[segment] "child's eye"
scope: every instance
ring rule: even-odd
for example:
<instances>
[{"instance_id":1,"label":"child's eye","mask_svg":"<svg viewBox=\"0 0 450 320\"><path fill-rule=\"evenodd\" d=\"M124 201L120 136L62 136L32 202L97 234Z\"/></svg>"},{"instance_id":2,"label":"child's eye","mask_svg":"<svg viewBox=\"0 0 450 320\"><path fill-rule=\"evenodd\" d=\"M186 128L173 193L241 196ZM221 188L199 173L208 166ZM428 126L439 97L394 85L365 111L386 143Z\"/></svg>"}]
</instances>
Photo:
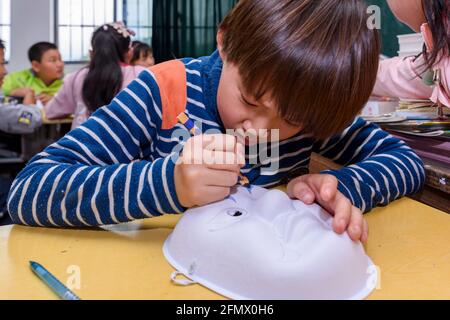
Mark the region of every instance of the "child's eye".
<instances>
[{"instance_id":1,"label":"child's eye","mask_svg":"<svg viewBox=\"0 0 450 320\"><path fill-rule=\"evenodd\" d=\"M299 125L294 124L293 122L287 121L288 125L295 127Z\"/></svg>"},{"instance_id":2,"label":"child's eye","mask_svg":"<svg viewBox=\"0 0 450 320\"><path fill-rule=\"evenodd\" d=\"M246 98L242 95L241 94L241 99L243 103L249 106L255 107L259 106L258 105L251 103L245 99Z\"/></svg>"},{"instance_id":3,"label":"child's eye","mask_svg":"<svg viewBox=\"0 0 450 320\"><path fill-rule=\"evenodd\" d=\"M301 125L292 121L285 119L284 121L289 125L293 127L301 127Z\"/></svg>"}]
</instances>

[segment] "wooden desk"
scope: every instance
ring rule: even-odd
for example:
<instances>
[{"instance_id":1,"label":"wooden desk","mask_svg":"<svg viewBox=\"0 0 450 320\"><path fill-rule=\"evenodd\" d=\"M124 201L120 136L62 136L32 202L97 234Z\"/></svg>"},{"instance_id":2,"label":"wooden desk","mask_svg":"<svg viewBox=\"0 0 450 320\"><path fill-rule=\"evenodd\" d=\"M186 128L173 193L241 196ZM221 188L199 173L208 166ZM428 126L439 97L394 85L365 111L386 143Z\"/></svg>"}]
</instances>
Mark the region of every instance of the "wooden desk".
<instances>
[{"instance_id":1,"label":"wooden desk","mask_svg":"<svg viewBox=\"0 0 450 320\"><path fill-rule=\"evenodd\" d=\"M415 200L447 213L450 213L450 168L444 166L436 163L428 159L423 159L424 161L427 178L423 190L409 197ZM340 166L325 158L314 153L311 158L310 169L310 173L319 173L322 171L330 169L339 170Z\"/></svg>"},{"instance_id":2,"label":"wooden desk","mask_svg":"<svg viewBox=\"0 0 450 320\"><path fill-rule=\"evenodd\" d=\"M30 271L28 260L40 262L65 283L70 275L67 271L70 266L77 266L81 272L81 290L73 290L84 299L222 299L224 298L198 285L187 287L178 287L171 284L169 277L173 270L163 257L162 245L180 217L176 216L167 216L153 219L112 227L109 231L81 230L37 229L16 226L12 226L0 228L0 299L55 299L55 295ZM450 215L441 212L406 198L396 202L385 208L376 209L367 216L371 228L367 251L381 271L381 288L371 295L369 299L450 299Z\"/></svg>"}]
</instances>

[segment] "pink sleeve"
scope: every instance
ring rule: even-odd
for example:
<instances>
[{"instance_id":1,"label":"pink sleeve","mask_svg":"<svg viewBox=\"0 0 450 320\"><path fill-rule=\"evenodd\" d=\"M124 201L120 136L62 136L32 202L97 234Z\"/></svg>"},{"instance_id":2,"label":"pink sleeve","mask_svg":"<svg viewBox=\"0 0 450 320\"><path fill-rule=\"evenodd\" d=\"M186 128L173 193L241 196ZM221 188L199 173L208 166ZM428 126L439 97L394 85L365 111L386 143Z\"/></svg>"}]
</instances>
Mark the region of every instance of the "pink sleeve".
<instances>
[{"instance_id":1,"label":"pink sleeve","mask_svg":"<svg viewBox=\"0 0 450 320\"><path fill-rule=\"evenodd\" d=\"M76 102L74 99L74 90L76 77L76 73L68 75L64 80L64 83L62 87L56 95L44 108L46 116L49 120L66 118L74 113L76 108Z\"/></svg>"},{"instance_id":2,"label":"pink sleeve","mask_svg":"<svg viewBox=\"0 0 450 320\"><path fill-rule=\"evenodd\" d=\"M130 83L138 77L140 73L146 69L146 68L139 66L128 66L122 68L122 72L124 77L123 80L122 89L126 88Z\"/></svg>"},{"instance_id":3,"label":"pink sleeve","mask_svg":"<svg viewBox=\"0 0 450 320\"><path fill-rule=\"evenodd\" d=\"M417 76L415 70L421 69L422 59L418 59L414 62L414 57L404 58L395 57L390 59L381 61L375 87L373 93L374 96L406 98L413 99L429 99L433 92L433 88L428 86L423 83L421 78Z\"/></svg>"}]
</instances>

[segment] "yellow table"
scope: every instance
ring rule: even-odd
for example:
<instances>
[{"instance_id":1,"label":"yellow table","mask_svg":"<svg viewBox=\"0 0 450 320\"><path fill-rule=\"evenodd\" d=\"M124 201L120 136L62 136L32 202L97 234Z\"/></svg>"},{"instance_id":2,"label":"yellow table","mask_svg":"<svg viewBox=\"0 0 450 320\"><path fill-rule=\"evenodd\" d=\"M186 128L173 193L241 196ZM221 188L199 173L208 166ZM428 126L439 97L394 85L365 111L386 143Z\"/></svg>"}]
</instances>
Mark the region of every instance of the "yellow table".
<instances>
[{"instance_id":1,"label":"yellow table","mask_svg":"<svg viewBox=\"0 0 450 320\"><path fill-rule=\"evenodd\" d=\"M224 299L224 298L198 285L187 287L178 287L171 284L169 277L173 270L163 257L162 246L178 220L180 216L167 216L109 228L109 231L38 229L14 226L0 228L0 299L56 299L55 295L30 271L29 261L34 260L42 264L64 283L79 272L81 289L73 291L84 299ZM367 216L371 230L368 244L366 250L381 271L381 287L371 295L369 299L450 299L450 215L441 212L409 199L404 198L385 208L378 208Z\"/></svg>"},{"instance_id":2,"label":"yellow table","mask_svg":"<svg viewBox=\"0 0 450 320\"><path fill-rule=\"evenodd\" d=\"M72 123L74 118L73 115L62 119L50 120L47 117L44 110L42 108L41 110L42 119L42 123L43 125L56 124L70 124Z\"/></svg>"}]
</instances>

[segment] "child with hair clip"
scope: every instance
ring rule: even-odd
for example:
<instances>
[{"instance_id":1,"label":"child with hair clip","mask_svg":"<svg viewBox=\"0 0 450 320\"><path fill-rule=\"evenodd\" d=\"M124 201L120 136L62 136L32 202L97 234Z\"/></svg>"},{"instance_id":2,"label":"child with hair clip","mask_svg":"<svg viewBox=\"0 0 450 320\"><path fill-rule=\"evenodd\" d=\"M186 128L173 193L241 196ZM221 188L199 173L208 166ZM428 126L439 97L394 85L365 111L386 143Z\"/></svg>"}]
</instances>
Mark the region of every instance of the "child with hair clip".
<instances>
[{"instance_id":1,"label":"child with hair clip","mask_svg":"<svg viewBox=\"0 0 450 320\"><path fill-rule=\"evenodd\" d=\"M91 43L92 48L90 53L91 57L89 66L69 75L65 78L64 85L60 91L56 96L49 104L45 106L45 111L47 119L59 119L74 115L73 128L77 127L88 119L91 114L101 107L109 104L118 92L129 85L144 69L142 66L130 66L130 61L132 53L132 46L131 37L134 33L125 27L124 23L116 22L117 23L106 24L98 28L93 34Z\"/></svg>"},{"instance_id":2,"label":"child with hair clip","mask_svg":"<svg viewBox=\"0 0 450 320\"><path fill-rule=\"evenodd\" d=\"M387 0L396 17L417 32L421 32L425 41L424 53L417 57L410 57L403 59L398 57L386 60L381 62L375 88L373 94L379 96L424 99L430 99L439 106L450 108L450 2L446 0ZM441 107L439 114L442 118L443 112Z\"/></svg>"}]
</instances>

